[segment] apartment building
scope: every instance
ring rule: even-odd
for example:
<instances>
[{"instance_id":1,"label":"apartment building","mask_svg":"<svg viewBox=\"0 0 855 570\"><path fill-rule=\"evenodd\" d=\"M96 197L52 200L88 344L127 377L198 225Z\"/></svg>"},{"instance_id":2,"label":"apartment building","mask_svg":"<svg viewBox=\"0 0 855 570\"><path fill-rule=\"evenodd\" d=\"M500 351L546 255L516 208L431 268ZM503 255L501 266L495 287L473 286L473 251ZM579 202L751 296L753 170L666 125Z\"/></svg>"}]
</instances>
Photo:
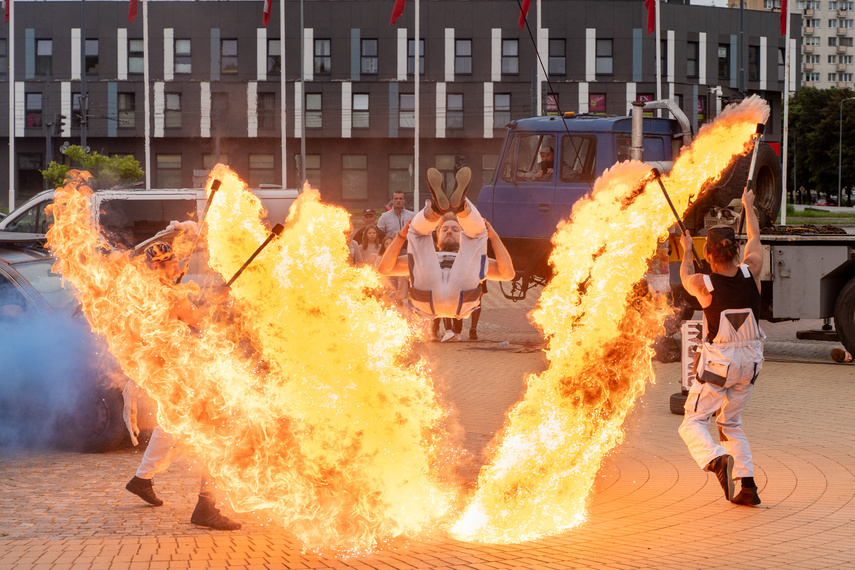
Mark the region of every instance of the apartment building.
<instances>
[{"instance_id":1,"label":"apartment building","mask_svg":"<svg viewBox=\"0 0 855 570\"><path fill-rule=\"evenodd\" d=\"M528 16L541 53L539 59L529 32L518 27L519 6L515 0L422 0L418 43L414 30L415 1L407 2L404 14L394 25L388 24L393 2L378 0L305 0L302 30L299 0L274 1L270 25L262 26L262 1L160 1L148 3L149 45L144 45L142 16L129 24L127 1L85 0L86 24L81 27L81 2L15 0L15 112L0 114L0 147L7 148L10 119L14 124L17 203L41 189L48 147L56 158L63 143L80 144L82 78L86 77L87 145L103 154L131 154L143 162L145 134L143 73L147 54L150 89L151 178L153 187L187 187L198 181L194 174L220 161L232 166L250 185L279 184L295 188L305 175L326 200L354 208L383 206L394 190L410 191L431 165L449 173L462 163L474 169L475 185L491 180L508 122L537 112L537 66L543 65L542 113L566 112L625 115L633 101L652 99L656 92L655 36L646 32L647 12L641 0L542 0L541 31L536 35L534 6ZM779 141L784 45L777 12L745 11L744 20L745 67L739 61L739 10L693 5L686 2L660 4L662 95L675 99L697 128L739 97L738 78L744 76L746 94L758 93L771 103L774 115L766 129L767 141ZM0 34L0 107L9 109L8 26ZM419 172L414 172L415 58L419 48L420 147ZM0 180L9 180L9 154L0 154ZM300 138L305 126L306 162L299 172ZM280 5L285 7L285 30L278 28ZM49 127L59 114L68 118L63 125ZM286 152L284 182L281 149L284 141ZM0 190L0 207L9 194ZM284 107L285 140L280 123Z\"/></svg>"}]
</instances>

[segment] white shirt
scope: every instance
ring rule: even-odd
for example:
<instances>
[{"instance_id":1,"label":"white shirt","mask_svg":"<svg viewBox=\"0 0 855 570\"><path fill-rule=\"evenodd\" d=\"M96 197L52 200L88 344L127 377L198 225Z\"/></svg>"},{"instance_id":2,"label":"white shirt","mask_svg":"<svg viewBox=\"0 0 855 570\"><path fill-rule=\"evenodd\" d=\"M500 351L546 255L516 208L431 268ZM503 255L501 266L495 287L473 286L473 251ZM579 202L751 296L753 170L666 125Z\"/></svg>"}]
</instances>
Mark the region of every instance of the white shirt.
<instances>
[{"instance_id":1,"label":"white shirt","mask_svg":"<svg viewBox=\"0 0 855 570\"><path fill-rule=\"evenodd\" d=\"M378 220L377 227L383 231L386 236L394 236L395 233L399 233L404 227L408 221L412 220L415 216L414 212L409 210L403 209L400 215L396 213L394 208L383 213Z\"/></svg>"}]
</instances>

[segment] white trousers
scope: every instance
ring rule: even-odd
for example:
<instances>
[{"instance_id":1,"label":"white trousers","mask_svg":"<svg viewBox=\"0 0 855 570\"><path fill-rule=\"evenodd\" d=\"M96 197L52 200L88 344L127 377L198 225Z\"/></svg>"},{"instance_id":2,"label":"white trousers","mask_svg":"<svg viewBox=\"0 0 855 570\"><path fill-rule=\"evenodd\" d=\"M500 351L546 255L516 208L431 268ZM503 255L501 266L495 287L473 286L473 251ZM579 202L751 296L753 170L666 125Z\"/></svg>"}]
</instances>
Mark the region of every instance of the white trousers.
<instances>
[{"instance_id":1,"label":"white trousers","mask_svg":"<svg viewBox=\"0 0 855 570\"><path fill-rule=\"evenodd\" d=\"M136 474L137 477L144 479L152 479L155 475L164 471L168 468L181 451L173 437L167 433L158 425L154 429Z\"/></svg>"},{"instance_id":2,"label":"white trousers","mask_svg":"<svg viewBox=\"0 0 855 570\"><path fill-rule=\"evenodd\" d=\"M464 317L480 306L480 293L472 301L462 293L480 288L480 282L486 277L488 236L484 220L473 204L467 200L471 209L468 216L459 216L458 221L462 230L459 249L451 268L445 270L440 267L432 235L440 220L432 221L427 220L423 210L417 213L410 226L408 234L408 248L411 288L430 293L429 299L417 298L411 290L411 305L422 314L429 317Z\"/></svg>"},{"instance_id":3,"label":"white trousers","mask_svg":"<svg viewBox=\"0 0 855 570\"><path fill-rule=\"evenodd\" d=\"M753 388L753 382L749 378L740 381L727 389L710 383L695 382L692 386L686 401L684 418L678 432L686 444L693 458L701 468L705 468L712 460L721 455L728 454L734 458L734 468L733 473L735 478L753 477L753 463L749 444L742 427L742 412L748 401ZM709 422L712 414L716 414L716 422L718 427L720 444L714 443L709 431Z\"/></svg>"}]
</instances>

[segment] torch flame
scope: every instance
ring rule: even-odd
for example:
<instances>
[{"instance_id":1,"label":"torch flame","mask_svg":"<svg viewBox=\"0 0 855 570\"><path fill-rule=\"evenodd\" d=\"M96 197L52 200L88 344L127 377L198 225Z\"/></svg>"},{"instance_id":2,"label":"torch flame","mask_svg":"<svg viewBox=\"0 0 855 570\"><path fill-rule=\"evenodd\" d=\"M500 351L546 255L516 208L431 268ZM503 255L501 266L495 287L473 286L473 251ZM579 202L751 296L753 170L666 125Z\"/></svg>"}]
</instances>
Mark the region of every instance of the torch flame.
<instances>
[{"instance_id":1,"label":"torch flame","mask_svg":"<svg viewBox=\"0 0 855 570\"><path fill-rule=\"evenodd\" d=\"M56 269L76 287L83 311L95 331L103 335L123 370L159 402L158 423L202 462L237 511L259 511L292 531L308 549L355 553L397 536L415 536L446 522L458 539L486 542L517 542L559 532L584 522L587 497L604 456L623 439L622 424L652 376L650 347L669 311L663 299L646 297L639 286L657 242L674 220L655 180L640 184L650 168L637 161L615 165L597 181L592 197L575 205L570 223L562 224L553 239L555 277L543 292L534 318L549 341L547 371L528 377L526 395L511 411L492 460L481 470L477 488L462 513L452 508L460 490L444 473L460 457L446 430L449 414L439 403L425 363L410 354L414 335L405 320L371 293L382 288L374 269L348 265L349 216L343 209L321 203L318 192L306 186L289 213L284 232L269 243L233 283L227 301L192 284L170 284L130 252L111 252L92 220L89 174L72 171L66 185L56 193L48 242L57 259ZM708 181L719 176L734 155L747 153L757 123L766 122L768 106L753 96L702 129L692 147L684 151L663 181L680 212ZM220 165L213 170L208 185L221 181L206 218L210 267L229 280L270 235L261 204L233 172ZM176 319L175 304L188 297L210 302L201 332ZM183 234L172 243L179 258L189 255L194 236Z\"/></svg>"},{"instance_id":2,"label":"torch flame","mask_svg":"<svg viewBox=\"0 0 855 570\"><path fill-rule=\"evenodd\" d=\"M521 542L568 529L585 521L585 507L595 476L606 454L623 439L622 425L637 398L643 394L647 378L653 381L650 346L668 313L660 300L647 301L633 292L647 269L647 260L675 220L657 183L646 176L651 167L637 161L615 165L596 182L592 197L575 205L570 223L562 224L553 239L553 278L543 292L533 318L549 340L547 371L528 377L525 398L511 410L493 458L480 472L477 490L451 532L459 539L498 543ZM715 122L703 128L691 147L683 152L663 181L678 211L684 211L693 197L724 170L734 155L747 153L758 122L764 124L769 114L767 104L756 96L726 110Z\"/></svg>"}]
</instances>

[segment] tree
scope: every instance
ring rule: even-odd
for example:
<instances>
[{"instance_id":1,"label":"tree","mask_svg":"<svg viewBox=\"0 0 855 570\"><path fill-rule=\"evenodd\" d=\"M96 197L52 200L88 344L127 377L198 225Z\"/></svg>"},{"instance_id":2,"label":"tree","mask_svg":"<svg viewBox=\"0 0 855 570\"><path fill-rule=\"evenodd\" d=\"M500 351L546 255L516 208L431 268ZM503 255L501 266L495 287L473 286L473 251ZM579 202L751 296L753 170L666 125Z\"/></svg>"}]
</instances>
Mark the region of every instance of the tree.
<instances>
[{"instance_id":1,"label":"tree","mask_svg":"<svg viewBox=\"0 0 855 570\"><path fill-rule=\"evenodd\" d=\"M94 151L87 153L80 145L71 145L65 149L66 163L62 164L52 161L45 170L39 170L44 178L53 184L55 188L63 185L68 171L73 167L88 171L92 174L99 188L109 188L121 183L136 182L143 178L144 172L141 168L139 162L130 155L109 157L100 154Z\"/></svg>"}]
</instances>

